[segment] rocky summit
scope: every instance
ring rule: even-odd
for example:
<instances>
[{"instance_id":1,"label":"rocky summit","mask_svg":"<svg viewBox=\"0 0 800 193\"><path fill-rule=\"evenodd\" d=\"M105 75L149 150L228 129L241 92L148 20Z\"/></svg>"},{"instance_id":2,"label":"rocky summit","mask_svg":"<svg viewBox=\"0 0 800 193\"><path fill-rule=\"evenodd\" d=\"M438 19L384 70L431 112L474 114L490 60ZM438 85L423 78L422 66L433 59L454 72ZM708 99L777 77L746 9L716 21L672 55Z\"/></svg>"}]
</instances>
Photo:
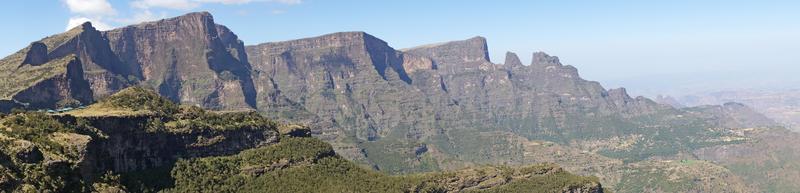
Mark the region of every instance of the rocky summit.
<instances>
[{"instance_id":1,"label":"rocky summit","mask_svg":"<svg viewBox=\"0 0 800 193\"><path fill-rule=\"evenodd\" d=\"M765 182L768 177L777 175L794 176L800 169L777 170L775 164L785 166L793 156L800 156L800 149L788 143L786 130L748 107L738 103L684 108L661 104L647 98L630 96L624 88L606 89L600 83L582 79L577 69L546 53L533 51L531 63L523 64L516 53L508 52L502 63L494 63L489 57L487 39L482 37L397 49L381 39L364 32L342 32L302 39L245 46L231 30L214 22L210 13L202 12L100 32L87 23L63 33L44 38L0 61L0 109L57 110L94 104L92 108L66 112L72 117L86 117L90 124L105 113L126 115L186 113L186 109L158 109L118 110L106 98L128 87L154 90L169 102L215 110L234 111L253 111L275 120L306 125L309 129L281 136L312 136L323 141L318 152L309 151L284 159L265 157L270 163L256 161L266 154L289 151L280 145L257 150L267 144L277 143L272 132L219 134L196 131L182 127L193 122L180 119L138 120L177 133L158 137L157 143L173 147L156 150L138 140L107 137L108 144L139 144L129 151L115 147L103 156L122 157L116 162L92 163L115 172L131 172L171 166L173 184L141 184L176 192L229 191L212 184L242 185L254 191L263 190L266 184L285 181L280 176L291 175L302 178L318 166L325 171L345 168L357 183L379 184L392 190L424 191L490 191L517 190L485 187L532 188L530 183L546 183L530 179L550 179L537 174L565 174L568 184L583 184L559 190L594 192L602 191L597 181L605 188L620 192L746 192L800 188L789 181ZM475 168L486 164L516 167L554 163L560 165L532 175L533 169ZM37 163L43 157L20 141L21 155L14 159L22 163ZM398 178L356 169L352 164L363 165L388 174L408 174ZM142 154L160 156L176 154L181 156L134 160L126 158ZM775 160L735 158L779 154L787 155ZM366 179L363 175L398 180L389 185ZM105 118L100 122L126 128L124 121ZM454 172L443 176L413 174L432 171ZM208 151L195 149L214 144L229 144ZM295 191L318 191L328 187L311 186L306 189L289 189ZM596 180L573 176L567 172L595 176ZM226 180L190 177L224 175ZM327 184L342 183L330 178L319 178ZM764 169L771 173L749 172Z\"/></svg>"},{"instance_id":2,"label":"rocky summit","mask_svg":"<svg viewBox=\"0 0 800 193\"><path fill-rule=\"evenodd\" d=\"M215 24L211 15L205 12L189 14L179 17L135 25L104 32L97 31L90 23L85 23L64 33L48 37L36 42L12 55L0 60L5 75L1 85L3 91L0 97L7 108L54 108L89 104L99 98L107 96L132 85L143 85L154 88L162 95L176 102L201 106L213 109L242 109L255 107L255 88L250 74L251 68L247 61L243 44L230 30L223 26ZM53 68L66 70L46 70Z\"/></svg>"}]
</instances>

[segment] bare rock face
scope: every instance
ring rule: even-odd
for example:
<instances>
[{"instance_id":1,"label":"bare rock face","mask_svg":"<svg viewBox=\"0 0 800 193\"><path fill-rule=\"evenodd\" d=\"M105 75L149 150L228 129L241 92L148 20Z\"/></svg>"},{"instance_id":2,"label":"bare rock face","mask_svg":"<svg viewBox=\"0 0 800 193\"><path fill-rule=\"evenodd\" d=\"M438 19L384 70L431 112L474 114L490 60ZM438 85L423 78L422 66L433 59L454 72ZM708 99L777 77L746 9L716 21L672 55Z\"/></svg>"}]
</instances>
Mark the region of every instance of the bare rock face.
<instances>
[{"instance_id":1,"label":"bare rock face","mask_svg":"<svg viewBox=\"0 0 800 193\"><path fill-rule=\"evenodd\" d=\"M475 62L489 62L488 48L485 37L477 37L472 38L462 41L456 41L437 44L426 45L403 50L403 52L430 58L438 63L437 64L445 66L450 65L456 65Z\"/></svg>"},{"instance_id":2,"label":"bare rock face","mask_svg":"<svg viewBox=\"0 0 800 193\"><path fill-rule=\"evenodd\" d=\"M379 39L362 32L345 32L304 39L256 45L247 47L247 54L258 74L256 81L259 99L259 110L296 121L312 123L314 134L333 143L338 152L349 158L369 162L361 149L370 144L356 145L346 141L358 140L369 141L392 141L399 144L412 143L452 143L449 132L476 132L485 128L514 131L527 136L564 136L557 129L578 129L584 127L569 119L590 119L587 114L617 115L619 119L639 106L651 105L647 103L638 103L622 91L618 94L631 104L618 104L598 83L582 80L573 67L561 65L557 58L541 53L534 54L538 57L531 66L523 66L514 53L509 53L505 67L489 62L485 38L478 37L464 40L417 47L400 51L395 50ZM398 151L413 152L413 145L406 150Z\"/></svg>"},{"instance_id":3,"label":"bare rock face","mask_svg":"<svg viewBox=\"0 0 800 193\"><path fill-rule=\"evenodd\" d=\"M110 170L117 172L135 171L159 167L173 163L180 157L200 157L229 155L234 154L246 149L255 148L274 143L279 139L276 131L253 128L239 128L232 130L219 132L210 130L173 133L161 131L147 131L148 123L161 118L148 116L118 117L95 117L87 118L89 124L97 128L108 137L100 139L95 139L87 146L83 146L85 153L83 159L89 168L98 171ZM74 117L60 117L62 121L69 122L73 121Z\"/></svg>"},{"instance_id":4,"label":"bare rock face","mask_svg":"<svg viewBox=\"0 0 800 193\"><path fill-rule=\"evenodd\" d=\"M256 91L244 46L237 36L224 26L215 24L211 15L205 12L200 12L158 21L140 24L103 32L97 30L88 22L74 28L64 33L54 35L33 43L28 47L0 61L1 70L6 71L0 74L6 81L0 81L0 99L7 108L0 109L6 111L13 107L34 109L59 107L56 104L67 99L80 101L70 106L89 104L96 98L108 96L122 89L135 85L144 85L158 90L160 94L178 102L214 109L251 109L256 107ZM65 57L76 57L77 72L70 68L68 77L56 77L45 68L54 68L67 63ZM89 92L73 82L88 82ZM69 79L69 83L56 83L49 80L54 79ZM88 97L83 94L89 93Z\"/></svg>"},{"instance_id":5,"label":"bare rock face","mask_svg":"<svg viewBox=\"0 0 800 193\"><path fill-rule=\"evenodd\" d=\"M504 65L510 68L522 67L523 65L516 53L511 52L507 52L505 58L505 60Z\"/></svg>"},{"instance_id":6,"label":"bare rock face","mask_svg":"<svg viewBox=\"0 0 800 193\"><path fill-rule=\"evenodd\" d=\"M259 109L274 116L289 117L302 123L313 123L314 134L329 141L347 140L348 135L355 135L363 139L375 139L387 133L402 119L403 109L414 108L400 103L390 103L378 102L376 96L407 96L411 100L421 93L396 88L410 88L411 80L403 67L404 62L401 54L387 45L387 43L363 32L343 32L318 37L282 42L268 43L247 47L247 54L257 75L255 80L259 98ZM342 145L348 146L338 148L338 152L355 159L361 155L359 148L352 148L352 144L340 144L334 143L333 146ZM391 119L396 121L388 122L378 122L373 119Z\"/></svg>"},{"instance_id":7,"label":"bare rock face","mask_svg":"<svg viewBox=\"0 0 800 193\"><path fill-rule=\"evenodd\" d=\"M404 68L407 73L413 73L418 70L429 70L438 68L436 66L430 58L424 57L415 56L412 54L403 54L403 70Z\"/></svg>"},{"instance_id":8,"label":"bare rock face","mask_svg":"<svg viewBox=\"0 0 800 193\"><path fill-rule=\"evenodd\" d=\"M214 109L223 109L250 108L255 107L255 92L250 74L250 68L246 58L242 42L232 33L226 27L215 24L211 15L206 12L188 14L183 16L130 26L102 33L109 39L111 48L116 56L126 65L138 67L141 71L141 82L153 88L157 88L161 95L165 96L177 102L202 106Z\"/></svg>"},{"instance_id":9,"label":"bare rock face","mask_svg":"<svg viewBox=\"0 0 800 193\"><path fill-rule=\"evenodd\" d=\"M38 65L46 63L49 59L48 60L47 46L44 44L40 42L35 42L30 45L30 49L28 51L26 55L26 57L22 64Z\"/></svg>"},{"instance_id":10,"label":"bare rock face","mask_svg":"<svg viewBox=\"0 0 800 193\"><path fill-rule=\"evenodd\" d=\"M72 55L76 55L82 64L83 75L90 85L96 98L109 95L123 88L135 83L136 77L140 76L138 69L133 66L125 66L113 53L108 44L108 40L102 36L101 32L96 29L88 22L78 26L63 34L56 35L53 39L63 39L63 42L53 41L49 47L51 48L48 57L52 59Z\"/></svg>"},{"instance_id":11,"label":"bare rock face","mask_svg":"<svg viewBox=\"0 0 800 193\"><path fill-rule=\"evenodd\" d=\"M629 96L624 88L607 90L597 82L582 79L574 67L562 64L558 58L541 52L536 52L530 65L522 65L516 54L508 52L503 66L489 61L485 39L480 37L412 48L399 51L388 46L385 42L362 32L344 32L291 41L261 44L247 47L247 55L253 66L258 98L258 109L276 117L309 124L314 135L332 143L340 154L350 159L364 162L382 170L399 173L431 170L430 166L446 168L458 167L451 162L439 162L453 157L471 163L517 163L513 155L523 154L513 149L474 145L488 143L500 143L501 139L487 139L497 132L532 139L564 143L585 140L603 140L622 135L650 135L656 128L668 128L696 120L697 116L645 98ZM381 158L387 152L402 159L398 162L387 162ZM704 130L715 123L691 125L690 130ZM658 141L663 144L676 145L684 142L670 141ZM435 163L426 163L424 157L437 157ZM423 146L426 151L415 151ZM520 145L509 142L510 147Z\"/></svg>"},{"instance_id":12,"label":"bare rock face","mask_svg":"<svg viewBox=\"0 0 800 193\"><path fill-rule=\"evenodd\" d=\"M560 66L560 63L561 64L558 57L554 56L551 56L543 52L534 52L532 55L532 61L531 66L537 67L542 68L540 67L555 66L553 65Z\"/></svg>"},{"instance_id":13,"label":"bare rock face","mask_svg":"<svg viewBox=\"0 0 800 193\"><path fill-rule=\"evenodd\" d=\"M92 91L88 82L84 79L83 70L81 69L82 63L72 55L60 59L67 63L54 65L63 65L64 72L43 80L13 95L13 100L19 103L24 103L30 108L53 108L63 106L70 106L69 103L88 104L93 101L92 95Z\"/></svg>"}]
</instances>

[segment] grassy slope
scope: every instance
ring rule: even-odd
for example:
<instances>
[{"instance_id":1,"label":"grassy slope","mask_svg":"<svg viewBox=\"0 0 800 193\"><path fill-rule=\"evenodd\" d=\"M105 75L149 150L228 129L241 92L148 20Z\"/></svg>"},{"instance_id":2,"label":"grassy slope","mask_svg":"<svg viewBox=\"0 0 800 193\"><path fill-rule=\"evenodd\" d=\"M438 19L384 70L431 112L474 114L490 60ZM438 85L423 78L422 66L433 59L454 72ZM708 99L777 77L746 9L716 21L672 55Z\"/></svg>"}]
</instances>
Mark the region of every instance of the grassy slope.
<instances>
[{"instance_id":1,"label":"grassy slope","mask_svg":"<svg viewBox=\"0 0 800 193\"><path fill-rule=\"evenodd\" d=\"M38 82L58 74L66 73L66 64L72 60L76 59L76 56L70 55L60 58L53 59L46 63L38 66L26 65L20 66L25 58L30 46L21 50L0 60L0 77L4 77L0 81L0 99L9 99L15 94L33 85ZM48 48L48 52L67 42L71 39L77 36L83 32L82 27L77 27L64 33L43 38L40 42L44 43Z\"/></svg>"}]
</instances>

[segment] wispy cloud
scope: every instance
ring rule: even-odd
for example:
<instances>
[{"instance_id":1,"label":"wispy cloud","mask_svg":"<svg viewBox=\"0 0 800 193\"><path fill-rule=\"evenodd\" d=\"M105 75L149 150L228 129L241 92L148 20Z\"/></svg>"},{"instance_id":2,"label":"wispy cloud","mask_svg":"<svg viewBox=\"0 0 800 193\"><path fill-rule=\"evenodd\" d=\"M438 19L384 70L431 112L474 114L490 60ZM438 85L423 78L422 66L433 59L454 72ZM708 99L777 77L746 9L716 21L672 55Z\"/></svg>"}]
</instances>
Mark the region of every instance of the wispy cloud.
<instances>
[{"instance_id":1,"label":"wispy cloud","mask_svg":"<svg viewBox=\"0 0 800 193\"><path fill-rule=\"evenodd\" d=\"M302 0L135 0L130 3L131 7L142 9L157 8L161 8L179 10L190 10L198 7L204 4L222 4L226 5L241 4L246 4L256 2L265 2L285 4L290 5L294 5L302 3Z\"/></svg>"},{"instance_id":2,"label":"wispy cloud","mask_svg":"<svg viewBox=\"0 0 800 193\"><path fill-rule=\"evenodd\" d=\"M64 30L69 30L86 22L91 22L93 27L94 27L99 30L107 30L112 29L111 25L109 25L105 23L98 19L93 19L95 20L85 17L73 17L68 20L66 29Z\"/></svg>"},{"instance_id":3,"label":"wispy cloud","mask_svg":"<svg viewBox=\"0 0 800 193\"><path fill-rule=\"evenodd\" d=\"M116 11L107 0L65 0L64 2L72 14L73 12L73 16L68 19L66 29L67 30L71 29L86 22L92 22L93 26L98 29L103 30L111 29L111 25L109 25L102 21L107 17L114 16L118 13Z\"/></svg>"},{"instance_id":4,"label":"wispy cloud","mask_svg":"<svg viewBox=\"0 0 800 193\"><path fill-rule=\"evenodd\" d=\"M212 3L233 4L244 4L254 2L267 2L284 4L291 5L301 4L303 0L194 0L198 2L208 3Z\"/></svg>"},{"instance_id":5,"label":"wispy cloud","mask_svg":"<svg viewBox=\"0 0 800 193\"><path fill-rule=\"evenodd\" d=\"M200 6L200 4L194 1L184 0L137 0L130 3L131 7L140 9L161 8L181 10L189 10Z\"/></svg>"},{"instance_id":6,"label":"wispy cloud","mask_svg":"<svg viewBox=\"0 0 800 193\"><path fill-rule=\"evenodd\" d=\"M68 8L72 13L87 15L93 16L104 15L108 16L109 15L115 15L116 11L107 0L66 0L64 1Z\"/></svg>"},{"instance_id":7,"label":"wispy cloud","mask_svg":"<svg viewBox=\"0 0 800 193\"><path fill-rule=\"evenodd\" d=\"M296 5L304 2L301 0L134 0L127 4L132 13L127 16L120 17L117 11L108 0L62 0L73 15L67 20L67 30L88 21L92 23L94 27L100 30L107 30L115 27L112 24L124 25L160 19L167 17L166 11L170 10L189 11L207 4L240 5L252 3L272 3L290 5ZM276 9L271 11L272 14L280 14L285 13L285 10L280 10ZM157 10L162 10L156 15Z\"/></svg>"}]
</instances>

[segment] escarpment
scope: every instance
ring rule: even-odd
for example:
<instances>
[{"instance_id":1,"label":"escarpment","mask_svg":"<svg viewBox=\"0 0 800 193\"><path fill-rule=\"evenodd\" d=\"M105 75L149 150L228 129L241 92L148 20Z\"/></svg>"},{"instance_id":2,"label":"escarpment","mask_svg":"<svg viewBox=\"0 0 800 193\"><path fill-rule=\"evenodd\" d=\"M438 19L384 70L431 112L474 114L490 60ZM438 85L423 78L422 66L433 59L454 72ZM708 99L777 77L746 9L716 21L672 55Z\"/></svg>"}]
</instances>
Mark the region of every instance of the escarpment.
<instances>
[{"instance_id":1,"label":"escarpment","mask_svg":"<svg viewBox=\"0 0 800 193\"><path fill-rule=\"evenodd\" d=\"M562 189L566 191L597 191L601 180L607 187L625 191L662 190L666 184L653 183L636 186L612 187L639 179L644 168L678 168L683 173L659 173L655 176L681 180L676 191L692 191L701 186L727 192L747 192L729 169L707 162L715 176L696 181L690 179L708 176L684 164L698 158L696 152L730 159L714 152L729 146L770 151L758 139L779 130L766 129L775 123L740 104L684 108L662 105L644 97L630 96L624 88L606 89L600 83L583 79L576 68L545 52L533 52L531 62L524 65L516 53L508 52L501 65L489 59L487 38L479 37L402 49L394 49L390 43L364 32L342 32L301 39L245 46L232 30L215 23L210 13L201 12L99 32L89 23L35 42L0 61L0 112L10 112L12 108L45 111L31 116L59 126L47 127L30 123L12 131L44 131L40 133L7 134L8 153L0 161L8 177L0 176L0 187L28 188L26 179L37 179L49 173L22 174L19 166L36 168L28 171L69 171L60 176L68 184L93 185L97 180L115 178L96 172L111 171L126 177L160 172L159 176L184 180L171 191L197 192L192 187L240 182L262 178L249 186L254 191L264 189L261 185L282 182L277 176L291 172L317 172L308 168L330 169L327 164L351 164L344 159L388 173L397 174L437 171L458 171L478 165L492 164L517 166L555 162L563 166L563 171L552 170L551 174L573 173L599 176L598 180L577 179L585 185ZM479 191L484 187L506 186L523 187L508 180L540 176L489 169L491 176L477 175L470 171L455 174L453 178L431 179L422 184L402 182L415 191ZM261 159L260 155L302 149L279 145L282 139L312 136L323 141L302 141L302 145L319 145L312 156L289 154L287 159ZM279 121L302 124L281 135L275 131L276 125L260 115ZM5 118L24 124L27 115L16 113ZM150 186L165 190L172 184L147 184L145 179L134 179ZM225 179L210 177L196 182L191 176L224 175ZM378 175L356 169L361 174L381 179ZM719 179L733 179L731 184L722 186ZM116 94L142 100L123 100ZM220 110L228 113L208 112L201 109ZM145 87L156 92L139 92ZM191 169L207 168L209 173ZM228 190L205 187L218 192ZM348 184L333 180L330 184ZM237 161L219 164L220 160Z\"/></svg>"},{"instance_id":2,"label":"escarpment","mask_svg":"<svg viewBox=\"0 0 800 193\"><path fill-rule=\"evenodd\" d=\"M78 26L66 32L48 37L33 43L28 47L12 55L0 60L4 79L0 84L4 90L0 94L14 108L41 109L51 109L87 105L99 98L106 97L125 88L136 85L149 87L176 102L201 106L212 109L252 109L256 107L256 93L243 43L228 28L214 23L212 16L205 12L188 14L173 18L129 26L109 31L98 31L89 23ZM72 71L69 78L88 82L89 88L75 87L67 87L50 84L44 86L62 93L79 93L72 96L26 95L25 100L11 100L15 94L34 86L38 82L58 74L59 71L49 72L56 68L69 62L69 57L75 57L80 66L80 73ZM60 101L73 99L77 102L55 105ZM7 112L10 108L1 109Z\"/></svg>"}]
</instances>

